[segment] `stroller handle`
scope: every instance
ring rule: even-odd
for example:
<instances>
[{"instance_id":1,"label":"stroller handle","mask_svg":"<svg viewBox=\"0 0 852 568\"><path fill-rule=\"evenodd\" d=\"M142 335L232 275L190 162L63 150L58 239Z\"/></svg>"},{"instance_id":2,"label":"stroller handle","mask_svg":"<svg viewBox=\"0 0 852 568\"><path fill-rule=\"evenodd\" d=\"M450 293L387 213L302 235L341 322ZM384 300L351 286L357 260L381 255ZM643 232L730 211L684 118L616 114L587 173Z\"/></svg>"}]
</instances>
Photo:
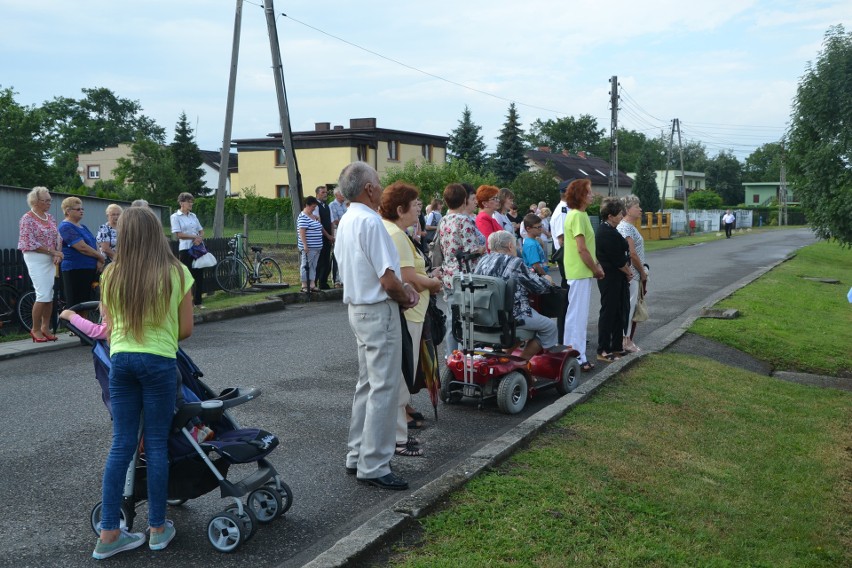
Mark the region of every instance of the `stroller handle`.
<instances>
[{"instance_id":1,"label":"stroller handle","mask_svg":"<svg viewBox=\"0 0 852 568\"><path fill-rule=\"evenodd\" d=\"M176 432L185 426L192 418L199 417L204 423L212 423L218 421L225 410L245 403L261 395L261 390L256 387L236 387L224 390L220 396L206 401L186 403L177 410L172 422L172 428ZM213 405L214 400L222 403L219 405Z\"/></svg>"}]
</instances>

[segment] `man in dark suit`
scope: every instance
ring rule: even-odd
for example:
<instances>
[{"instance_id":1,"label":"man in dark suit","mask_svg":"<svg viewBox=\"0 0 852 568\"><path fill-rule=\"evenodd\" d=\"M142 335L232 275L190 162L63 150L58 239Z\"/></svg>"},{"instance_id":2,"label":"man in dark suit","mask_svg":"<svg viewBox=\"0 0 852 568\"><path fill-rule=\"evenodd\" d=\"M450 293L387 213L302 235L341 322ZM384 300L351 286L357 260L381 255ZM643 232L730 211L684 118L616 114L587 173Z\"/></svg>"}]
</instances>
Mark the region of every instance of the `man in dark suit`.
<instances>
[{"instance_id":1,"label":"man in dark suit","mask_svg":"<svg viewBox=\"0 0 852 568\"><path fill-rule=\"evenodd\" d=\"M333 228L330 211L327 201L328 190L325 185L316 187L315 193L319 204L317 211L322 228L323 236L323 244L320 253L317 265L317 287L321 290L326 290L330 289L328 281L331 271L331 253L334 241Z\"/></svg>"}]
</instances>

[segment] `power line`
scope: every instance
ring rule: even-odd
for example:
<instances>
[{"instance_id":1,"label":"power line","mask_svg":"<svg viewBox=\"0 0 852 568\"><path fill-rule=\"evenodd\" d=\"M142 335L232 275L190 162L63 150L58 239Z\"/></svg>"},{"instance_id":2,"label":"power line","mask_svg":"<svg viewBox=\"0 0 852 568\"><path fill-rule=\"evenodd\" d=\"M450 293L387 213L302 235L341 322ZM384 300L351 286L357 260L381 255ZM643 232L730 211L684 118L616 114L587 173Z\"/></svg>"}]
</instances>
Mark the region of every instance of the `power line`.
<instances>
[{"instance_id":1,"label":"power line","mask_svg":"<svg viewBox=\"0 0 852 568\"><path fill-rule=\"evenodd\" d=\"M422 74L455 86L500 100L526 107L551 113L557 115L569 116L569 113L530 104L507 98L472 87L466 85L418 68L369 49L294 18L282 13L281 15L295 22L322 34L363 51L398 65Z\"/></svg>"}]
</instances>

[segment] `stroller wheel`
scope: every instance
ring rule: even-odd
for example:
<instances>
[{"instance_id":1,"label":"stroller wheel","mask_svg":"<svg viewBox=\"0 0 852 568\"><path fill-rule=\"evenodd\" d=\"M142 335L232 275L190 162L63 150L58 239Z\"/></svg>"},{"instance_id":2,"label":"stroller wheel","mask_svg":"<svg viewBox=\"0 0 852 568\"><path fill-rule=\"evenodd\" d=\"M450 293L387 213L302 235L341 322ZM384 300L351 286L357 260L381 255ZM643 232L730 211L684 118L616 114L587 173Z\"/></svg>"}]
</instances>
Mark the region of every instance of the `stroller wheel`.
<instances>
[{"instance_id":1,"label":"stroller wheel","mask_svg":"<svg viewBox=\"0 0 852 568\"><path fill-rule=\"evenodd\" d=\"M243 524L243 543L249 540L256 534L259 524L258 519L253 510L247 504L243 508L243 515L239 514L237 505L231 505L224 510L238 517Z\"/></svg>"},{"instance_id":2,"label":"stroller wheel","mask_svg":"<svg viewBox=\"0 0 852 568\"><path fill-rule=\"evenodd\" d=\"M261 524L269 524L284 513L282 498L274 487L266 486L253 491L248 495L247 502L248 508L252 510Z\"/></svg>"},{"instance_id":3,"label":"stroller wheel","mask_svg":"<svg viewBox=\"0 0 852 568\"><path fill-rule=\"evenodd\" d=\"M267 483L267 487L276 488L280 496L283 504L282 514L286 513L291 507L293 502L293 495L292 491L288 485L279 479L280 489L277 489L274 483L268 484Z\"/></svg>"},{"instance_id":4,"label":"stroller wheel","mask_svg":"<svg viewBox=\"0 0 852 568\"><path fill-rule=\"evenodd\" d=\"M135 511L129 511L126 505L122 502L120 512L120 527L130 531L132 530L135 513ZM98 502L93 508L90 514L90 521L92 529L97 536L100 536L100 526L102 514L102 502Z\"/></svg>"},{"instance_id":5,"label":"stroller wheel","mask_svg":"<svg viewBox=\"0 0 852 568\"><path fill-rule=\"evenodd\" d=\"M222 511L212 517L208 523L207 530L208 539L212 546L218 551L228 553L235 551L243 543L243 523L239 517L228 511Z\"/></svg>"},{"instance_id":6,"label":"stroller wheel","mask_svg":"<svg viewBox=\"0 0 852 568\"><path fill-rule=\"evenodd\" d=\"M167 502L168 505L174 507L178 507L184 504L187 500L188 499L168 499Z\"/></svg>"}]
</instances>

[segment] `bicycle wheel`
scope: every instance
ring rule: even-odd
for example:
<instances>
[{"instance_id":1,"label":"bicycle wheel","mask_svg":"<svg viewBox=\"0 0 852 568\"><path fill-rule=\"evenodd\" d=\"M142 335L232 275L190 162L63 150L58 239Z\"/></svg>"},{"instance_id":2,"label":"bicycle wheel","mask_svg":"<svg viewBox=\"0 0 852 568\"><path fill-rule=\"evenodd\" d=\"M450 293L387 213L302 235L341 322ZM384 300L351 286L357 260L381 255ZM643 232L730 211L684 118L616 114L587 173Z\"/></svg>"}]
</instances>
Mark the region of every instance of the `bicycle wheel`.
<instances>
[{"instance_id":1,"label":"bicycle wheel","mask_svg":"<svg viewBox=\"0 0 852 568\"><path fill-rule=\"evenodd\" d=\"M0 328L5 328L13 323L17 324L18 320L17 306L19 299L19 293L15 287L3 284L0 288Z\"/></svg>"},{"instance_id":2,"label":"bicycle wheel","mask_svg":"<svg viewBox=\"0 0 852 568\"><path fill-rule=\"evenodd\" d=\"M215 276L219 287L228 292L235 293L242 291L248 285L248 270L243 262L233 257L227 257L218 263L215 268Z\"/></svg>"},{"instance_id":3,"label":"bicycle wheel","mask_svg":"<svg viewBox=\"0 0 852 568\"><path fill-rule=\"evenodd\" d=\"M261 284L270 283L282 283L282 272L277 262L273 259L269 257L262 258L257 268L258 280Z\"/></svg>"},{"instance_id":4,"label":"bicycle wheel","mask_svg":"<svg viewBox=\"0 0 852 568\"><path fill-rule=\"evenodd\" d=\"M26 331L30 331L32 328L32 312L36 297L35 291L31 291L22 295L18 301L17 310L18 319L22 327Z\"/></svg>"}]
</instances>

